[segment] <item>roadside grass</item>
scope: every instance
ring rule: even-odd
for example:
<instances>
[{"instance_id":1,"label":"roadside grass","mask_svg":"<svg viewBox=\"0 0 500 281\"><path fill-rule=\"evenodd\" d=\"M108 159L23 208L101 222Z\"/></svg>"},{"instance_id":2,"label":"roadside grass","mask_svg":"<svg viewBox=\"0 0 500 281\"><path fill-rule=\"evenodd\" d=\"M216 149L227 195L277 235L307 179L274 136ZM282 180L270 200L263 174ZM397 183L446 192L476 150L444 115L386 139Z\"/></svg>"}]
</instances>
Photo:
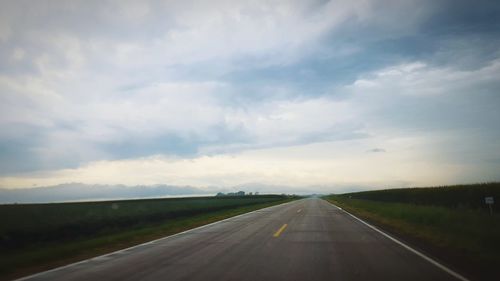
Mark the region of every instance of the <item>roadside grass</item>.
<instances>
[{"instance_id":1,"label":"roadside grass","mask_svg":"<svg viewBox=\"0 0 500 281\"><path fill-rule=\"evenodd\" d=\"M60 235L65 238L58 241L56 232L49 230L50 235L42 239L38 239L24 235L29 240L17 240L23 243L15 247L6 244L0 252L0 280L7 280L41 271L114 251L170 235L213 222L255 210L297 199L297 197L273 196L254 196L250 198L241 197L211 198L186 198L97 202L50 204L38 204L41 214L47 205L60 205L61 210L74 208L73 204L80 204L77 208L81 213L86 207L96 213L95 204L113 205L117 203L123 206L129 204L136 207L142 205L139 209L143 211L151 204L167 213L181 208L183 212L163 216L161 219L152 219L147 216L136 216L138 209L128 211L136 221L128 220L128 225L117 224L108 226L101 222L92 225L88 219L78 229L91 225L92 232L88 231L83 235L75 235L72 240L66 232ZM36 220L31 227L23 228L18 225L31 226L26 222L21 222L10 228L17 228L18 234L24 229L29 230L30 235L34 235L37 225L44 225ZM61 221L69 223L64 215L59 218L56 212L45 218L48 224L52 220L59 220L59 224L52 221L52 225L64 225ZM106 217L105 221L110 222L110 218L102 214L107 213L107 208L102 208L101 216L97 215L93 219ZM2 220L2 228L3 232L10 227L4 225L6 212L2 214L0 207L0 213ZM163 208L158 207L157 201L163 201ZM179 201L189 208L178 206ZM18 213L19 218L31 212L25 212L22 216ZM17 205L18 210L22 209L22 205ZM41 227L42 232L48 229ZM213 208L206 208L207 204ZM96 228L97 224L101 229Z\"/></svg>"},{"instance_id":2,"label":"roadside grass","mask_svg":"<svg viewBox=\"0 0 500 281\"><path fill-rule=\"evenodd\" d=\"M347 195L334 195L326 197L326 199L354 214L396 234L413 241L417 241L420 245L424 244L424 248L432 248L439 256L441 250L444 257L454 263L460 263L460 267L465 266L464 270L476 276L484 277L499 276L500 254L500 214L496 213L492 215L486 212L476 209L454 208L403 203L384 202L356 199L352 199Z\"/></svg>"}]
</instances>

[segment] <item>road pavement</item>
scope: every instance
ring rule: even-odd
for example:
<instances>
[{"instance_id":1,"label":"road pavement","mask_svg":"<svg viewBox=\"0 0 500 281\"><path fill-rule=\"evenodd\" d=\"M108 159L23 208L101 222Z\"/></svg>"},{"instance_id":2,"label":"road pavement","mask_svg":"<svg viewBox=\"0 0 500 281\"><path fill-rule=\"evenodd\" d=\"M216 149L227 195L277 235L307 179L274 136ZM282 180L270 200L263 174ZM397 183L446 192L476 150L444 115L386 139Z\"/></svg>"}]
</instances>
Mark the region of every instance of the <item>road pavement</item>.
<instances>
[{"instance_id":1,"label":"road pavement","mask_svg":"<svg viewBox=\"0 0 500 281\"><path fill-rule=\"evenodd\" d=\"M335 206L319 198L308 198L260 210L145 244L25 278L24 280L66 280L70 281L91 280L219 280L273 280L372 280L459 280L441 268L381 234Z\"/></svg>"}]
</instances>

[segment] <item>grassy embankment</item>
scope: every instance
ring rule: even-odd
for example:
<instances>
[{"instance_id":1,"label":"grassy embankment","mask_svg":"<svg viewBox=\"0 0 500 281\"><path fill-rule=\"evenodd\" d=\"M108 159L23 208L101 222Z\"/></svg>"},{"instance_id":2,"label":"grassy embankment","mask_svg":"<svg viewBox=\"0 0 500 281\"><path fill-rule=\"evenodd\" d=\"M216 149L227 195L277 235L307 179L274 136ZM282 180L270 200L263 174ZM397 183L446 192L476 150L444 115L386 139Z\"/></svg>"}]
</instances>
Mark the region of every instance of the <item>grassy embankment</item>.
<instances>
[{"instance_id":1,"label":"grassy embankment","mask_svg":"<svg viewBox=\"0 0 500 281\"><path fill-rule=\"evenodd\" d=\"M250 211L296 199L292 197L273 195L260 195L259 196L227 197L178 198L75 203L0 205L0 279L7 279L43 270L60 265L116 250L151 240Z\"/></svg>"},{"instance_id":2,"label":"grassy embankment","mask_svg":"<svg viewBox=\"0 0 500 281\"><path fill-rule=\"evenodd\" d=\"M395 189L352 193L328 196L326 199L354 214L373 223L386 230L401 237L444 261L456 266L471 276L481 280L495 276L500 276L500 211L495 207L493 215L490 215L488 207L484 202L484 196L493 196L500 204L500 183L481 184L424 188Z\"/></svg>"}]
</instances>

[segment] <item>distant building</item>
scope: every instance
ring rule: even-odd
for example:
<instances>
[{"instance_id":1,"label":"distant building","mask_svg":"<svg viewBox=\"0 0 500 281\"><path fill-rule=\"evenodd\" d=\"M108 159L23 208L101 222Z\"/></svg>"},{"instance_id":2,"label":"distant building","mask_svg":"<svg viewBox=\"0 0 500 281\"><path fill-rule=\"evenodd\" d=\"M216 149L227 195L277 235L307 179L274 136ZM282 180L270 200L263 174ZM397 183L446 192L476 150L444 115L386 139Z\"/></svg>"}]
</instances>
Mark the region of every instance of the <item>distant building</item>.
<instances>
[{"instance_id":1,"label":"distant building","mask_svg":"<svg viewBox=\"0 0 500 281\"><path fill-rule=\"evenodd\" d=\"M229 193L218 192L215 196L219 197L224 196L238 196L253 195L253 194L252 192L246 194L245 191L239 191L237 192L227 192ZM254 194L257 195L258 195L258 192L255 192Z\"/></svg>"}]
</instances>

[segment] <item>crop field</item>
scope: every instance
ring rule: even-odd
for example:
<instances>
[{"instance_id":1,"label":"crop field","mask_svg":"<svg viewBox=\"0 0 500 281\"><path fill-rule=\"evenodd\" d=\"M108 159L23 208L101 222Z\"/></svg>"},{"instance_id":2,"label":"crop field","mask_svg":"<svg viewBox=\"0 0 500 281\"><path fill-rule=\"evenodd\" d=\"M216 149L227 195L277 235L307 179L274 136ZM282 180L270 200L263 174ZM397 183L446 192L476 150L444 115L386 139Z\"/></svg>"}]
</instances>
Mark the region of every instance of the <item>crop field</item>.
<instances>
[{"instance_id":1,"label":"crop field","mask_svg":"<svg viewBox=\"0 0 500 281\"><path fill-rule=\"evenodd\" d=\"M442 187L399 189L361 192L327 196L326 199L356 215L373 223L386 230L415 243L436 256L466 269L474 276L485 278L497 275L500 271L497 266L500 262L500 215L497 211L490 215L489 210L484 201L484 196L494 196L495 200L500 200L500 184L496 183L487 184L467 185Z\"/></svg>"},{"instance_id":2,"label":"crop field","mask_svg":"<svg viewBox=\"0 0 500 281\"><path fill-rule=\"evenodd\" d=\"M500 201L500 183L486 183L484 184L461 185L437 187L417 188L409 188L391 189L372 191L359 192L343 194L338 196L355 199L359 199L384 202L404 203L420 205L437 206L462 209L469 209L490 211L484 200L485 197L493 197ZM493 210L498 212L498 209L493 206Z\"/></svg>"},{"instance_id":3,"label":"crop field","mask_svg":"<svg viewBox=\"0 0 500 281\"><path fill-rule=\"evenodd\" d=\"M72 256L87 257L139 243L249 211L295 199L291 197L276 195L259 195L235 197L230 196L218 197L176 198L93 202L41 204L20 204L0 205L0 280L6 274L36 265L41 269L40 265L52 261L72 260Z\"/></svg>"}]
</instances>

